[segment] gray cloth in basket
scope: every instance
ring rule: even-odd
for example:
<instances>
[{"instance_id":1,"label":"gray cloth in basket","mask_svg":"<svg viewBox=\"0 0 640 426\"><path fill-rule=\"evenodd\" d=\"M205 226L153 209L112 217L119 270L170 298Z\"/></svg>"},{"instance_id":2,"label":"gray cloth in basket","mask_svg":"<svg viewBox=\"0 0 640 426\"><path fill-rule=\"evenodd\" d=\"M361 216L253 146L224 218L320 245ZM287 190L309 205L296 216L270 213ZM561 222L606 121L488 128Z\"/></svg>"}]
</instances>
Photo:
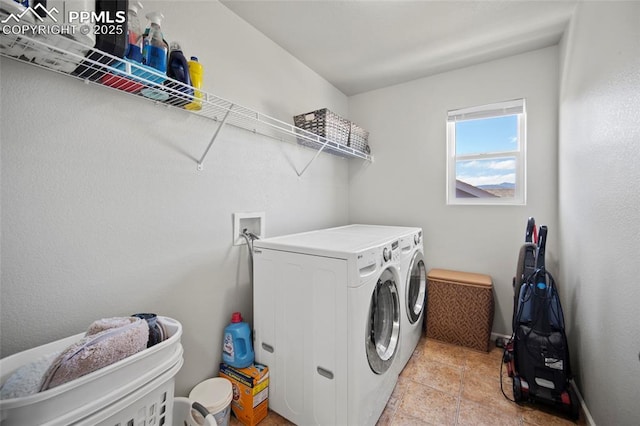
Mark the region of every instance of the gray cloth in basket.
<instances>
[{"instance_id":1,"label":"gray cloth in basket","mask_svg":"<svg viewBox=\"0 0 640 426\"><path fill-rule=\"evenodd\" d=\"M4 383L0 389L0 400L24 397L60 385L118 361L136 353L146 348L148 337L148 326L145 320L133 317L116 317L97 320L91 324L85 336L81 340L64 350L45 355L17 369Z\"/></svg>"},{"instance_id":2,"label":"gray cloth in basket","mask_svg":"<svg viewBox=\"0 0 640 426\"><path fill-rule=\"evenodd\" d=\"M44 376L40 390L42 391L53 388L112 364L136 353L146 348L149 332L147 321L134 317L117 317L96 321L90 327L85 337L61 353L53 362Z\"/></svg>"}]
</instances>

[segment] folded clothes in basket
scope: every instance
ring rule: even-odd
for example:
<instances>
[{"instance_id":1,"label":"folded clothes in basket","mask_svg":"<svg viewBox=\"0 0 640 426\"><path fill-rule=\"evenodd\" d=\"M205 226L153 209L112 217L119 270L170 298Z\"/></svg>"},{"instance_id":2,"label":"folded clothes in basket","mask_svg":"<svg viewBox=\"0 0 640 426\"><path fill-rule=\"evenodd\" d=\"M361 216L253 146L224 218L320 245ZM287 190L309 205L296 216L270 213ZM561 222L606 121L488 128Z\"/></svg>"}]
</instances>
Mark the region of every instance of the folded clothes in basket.
<instances>
[{"instance_id":1,"label":"folded clothes in basket","mask_svg":"<svg viewBox=\"0 0 640 426\"><path fill-rule=\"evenodd\" d=\"M149 335L149 328L145 320L135 317L117 317L98 320L91 324L85 336L80 340L59 353L49 354L16 370L0 389L0 399L5 399L25 396L58 386L119 361L146 348Z\"/></svg>"}]
</instances>

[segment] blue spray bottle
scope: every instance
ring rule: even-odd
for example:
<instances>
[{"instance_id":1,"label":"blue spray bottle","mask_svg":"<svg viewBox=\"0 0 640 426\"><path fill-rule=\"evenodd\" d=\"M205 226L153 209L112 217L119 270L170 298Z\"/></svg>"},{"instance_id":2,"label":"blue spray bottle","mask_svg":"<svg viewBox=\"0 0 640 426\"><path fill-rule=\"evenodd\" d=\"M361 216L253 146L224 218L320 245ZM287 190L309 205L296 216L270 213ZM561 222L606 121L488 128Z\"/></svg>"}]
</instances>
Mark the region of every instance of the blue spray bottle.
<instances>
[{"instance_id":1,"label":"blue spray bottle","mask_svg":"<svg viewBox=\"0 0 640 426\"><path fill-rule=\"evenodd\" d=\"M143 38L143 50L142 55L143 63L154 68L163 73L166 73L167 69L167 61L168 47L163 38L161 27L161 23L165 16L158 12L149 12L146 16L149 21L149 26Z\"/></svg>"},{"instance_id":2,"label":"blue spray bottle","mask_svg":"<svg viewBox=\"0 0 640 426\"><path fill-rule=\"evenodd\" d=\"M223 351L222 358L224 363L236 368L245 368L253 364L254 358L254 352L252 346L251 335L249 325L243 320L240 312L234 312L232 316L231 323L224 329Z\"/></svg>"}]
</instances>

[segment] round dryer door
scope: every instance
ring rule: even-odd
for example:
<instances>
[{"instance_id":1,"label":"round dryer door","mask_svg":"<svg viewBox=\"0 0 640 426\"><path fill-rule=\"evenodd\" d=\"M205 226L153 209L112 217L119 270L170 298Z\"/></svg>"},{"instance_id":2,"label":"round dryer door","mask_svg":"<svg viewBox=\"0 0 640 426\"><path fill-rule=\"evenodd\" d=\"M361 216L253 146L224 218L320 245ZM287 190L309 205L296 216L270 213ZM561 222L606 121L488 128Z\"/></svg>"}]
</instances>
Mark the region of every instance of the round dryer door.
<instances>
[{"instance_id":1,"label":"round dryer door","mask_svg":"<svg viewBox=\"0 0 640 426\"><path fill-rule=\"evenodd\" d=\"M372 295L369 310L369 319L367 323L366 350L368 361L371 368L376 374L382 374L388 370L392 363L398 347L400 327L400 307L397 287L394 274L387 268L378 280Z\"/></svg>"},{"instance_id":2,"label":"round dryer door","mask_svg":"<svg viewBox=\"0 0 640 426\"><path fill-rule=\"evenodd\" d=\"M426 283L427 279L426 274L426 270L423 256L421 252L416 251L411 261L406 286L406 305L408 318L411 324L413 324L419 320L424 310L426 299Z\"/></svg>"}]
</instances>

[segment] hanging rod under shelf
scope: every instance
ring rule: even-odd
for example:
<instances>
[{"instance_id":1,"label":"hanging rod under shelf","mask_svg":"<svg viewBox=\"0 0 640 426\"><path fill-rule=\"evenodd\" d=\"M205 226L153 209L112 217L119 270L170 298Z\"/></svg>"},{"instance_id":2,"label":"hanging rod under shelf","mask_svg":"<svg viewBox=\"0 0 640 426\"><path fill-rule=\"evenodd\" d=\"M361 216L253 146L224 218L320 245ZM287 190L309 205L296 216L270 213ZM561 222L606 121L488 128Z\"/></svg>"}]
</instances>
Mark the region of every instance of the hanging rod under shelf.
<instances>
[{"instance_id":1,"label":"hanging rod under shelf","mask_svg":"<svg viewBox=\"0 0 640 426\"><path fill-rule=\"evenodd\" d=\"M200 110L186 110L184 106L194 101L194 88L169 78L155 69L111 55L96 49L88 47L69 38L59 35L39 35L32 37L23 35L7 34L3 32L0 36L0 55L83 80L87 83L93 83L160 104L183 109L189 112L218 122L218 126L210 142L198 163L198 170L202 170L204 161L212 145L224 125L228 124L283 141L295 142L318 151L301 171L296 173L301 176L322 151L349 158L358 158L373 162L372 155L299 128L293 125L203 91L200 101L201 106Z\"/></svg>"}]
</instances>

